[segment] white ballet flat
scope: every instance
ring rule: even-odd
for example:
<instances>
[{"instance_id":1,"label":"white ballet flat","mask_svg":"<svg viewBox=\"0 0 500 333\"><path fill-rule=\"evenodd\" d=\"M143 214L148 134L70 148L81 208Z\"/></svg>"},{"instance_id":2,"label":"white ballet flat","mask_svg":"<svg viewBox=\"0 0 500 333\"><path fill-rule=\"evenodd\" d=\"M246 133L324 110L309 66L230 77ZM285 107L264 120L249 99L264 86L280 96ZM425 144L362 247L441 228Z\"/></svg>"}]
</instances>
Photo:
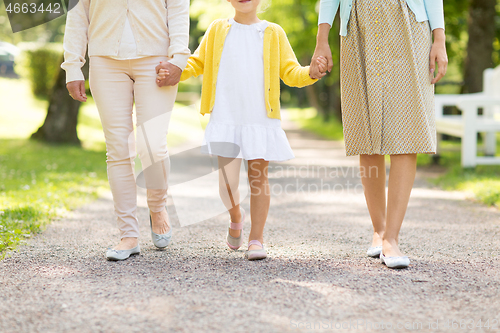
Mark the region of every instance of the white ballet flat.
<instances>
[{"instance_id":1,"label":"white ballet flat","mask_svg":"<svg viewBox=\"0 0 500 333\"><path fill-rule=\"evenodd\" d=\"M399 269L406 268L409 266L410 262L409 258L406 256L392 257L388 257L384 256L382 252L380 254L380 259L383 265L384 263L388 268Z\"/></svg>"},{"instance_id":2,"label":"white ballet flat","mask_svg":"<svg viewBox=\"0 0 500 333\"><path fill-rule=\"evenodd\" d=\"M382 251L382 246L377 246L375 247L371 247L367 250L367 254L370 258L371 257L377 258L381 256L380 255Z\"/></svg>"},{"instance_id":3,"label":"white ballet flat","mask_svg":"<svg viewBox=\"0 0 500 333\"><path fill-rule=\"evenodd\" d=\"M138 244L137 246L131 249L127 250L122 250L108 249L106 253L106 256L107 260L114 261L120 261L128 259L131 255L135 255L140 253L140 248Z\"/></svg>"}]
</instances>

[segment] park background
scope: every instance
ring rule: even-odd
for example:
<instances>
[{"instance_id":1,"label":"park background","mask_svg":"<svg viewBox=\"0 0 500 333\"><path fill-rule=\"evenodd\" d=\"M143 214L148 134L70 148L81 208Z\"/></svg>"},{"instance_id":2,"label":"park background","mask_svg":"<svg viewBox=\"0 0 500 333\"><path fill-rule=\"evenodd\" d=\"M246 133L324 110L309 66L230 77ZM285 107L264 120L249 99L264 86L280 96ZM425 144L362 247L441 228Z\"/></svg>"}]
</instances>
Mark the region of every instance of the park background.
<instances>
[{"instance_id":1,"label":"park background","mask_svg":"<svg viewBox=\"0 0 500 333\"><path fill-rule=\"evenodd\" d=\"M41 231L50 220L62 216L66 212L98 197L107 187L104 140L97 111L91 97L87 103L82 104L72 101L67 94L64 82L65 77L61 68L65 15L46 24L13 34L8 19L3 1L0 5L0 41L18 46L13 72L5 65L0 66L0 257L32 235ZM445 11L448 55L450 60L448 74L436 88L437 93L472 93L482 91L482 74L485 69L500 65L500 2L493 0L445 0ZM332 140L342 140L339 74L339 21L337 16L330 39L335 64L332 73L315 85L302 89L296 89L282 86L282 103L291 119L303 129ZM444 189L468 191L471 199L492 206L500 206L500 166L481 166L464 170L460 165L460 139L448 138L444 145L445 149L438 160L426 155L419 156L419 168L438 168L439 176L429 180ZM319 0L273 0L260 18L280 24L284 28L300 62L305 66L309 63L314 50ZM213 19L231 16L232 8L226 1L212 0L191 0L191 15L190 50L195 50L205 30ZM194 131L199 130L199 120L177 112L174 120L177 126L170 126L169 141L170 146L180 145ZM200 80L192 79L179 85L178 109L192 104L200 89ZM0 44L0 59L4 65L11 60L5 44ZM447 109L448 113L457 113L457 109Z\"/></svg>"}]
</instances>

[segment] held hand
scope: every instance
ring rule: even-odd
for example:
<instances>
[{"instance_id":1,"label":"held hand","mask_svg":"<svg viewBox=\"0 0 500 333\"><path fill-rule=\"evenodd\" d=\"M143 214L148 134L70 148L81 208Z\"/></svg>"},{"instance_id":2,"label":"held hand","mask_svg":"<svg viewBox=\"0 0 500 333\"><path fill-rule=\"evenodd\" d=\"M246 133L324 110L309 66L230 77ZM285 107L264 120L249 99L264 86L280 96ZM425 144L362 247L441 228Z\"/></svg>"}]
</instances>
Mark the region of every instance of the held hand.
<instances>
[{"instance_id":1,"label":"held hand","mask_svg":"<svg viewBox=\"0 0 500 333\"><path fill-rule=\"evenodd\" d=\"M87 97L85 91L85 81L83 80L79 80L77 81L73 81L69 82L66 84L69 94L73 99L81 102L85 102L87 101Z\"/></svg>"},{"instance_id":2,"label":"held hand","mask_svg":"<svg viewBox=\"0 0 500 333\"><path fill-rule=\"evenodd\" d=\"M156 80L157 85L160 87L164 85L166 80L169 75L169 71L166 69L162 69L164 68L160 69L158 74Z\"/></svg>"},{"instance_id":3,"label":"held hand","mask_svg":"<svg viewBox=\"0 0 500 333\"><path fill-rule=\"evenodd\" d=\"M158 77L156 81L159 87L166 86L173 86L179 83L182 72L182 70L178 67L174 65L169 62L164 62L162 60L158 66L156 66L156 73L159 74L161 69L165 69L167 70L168 74L165 79L165 80L158 82Z\"/></svg>"},{"instance_id":4,"label":"held hand","mask_svg":"<svg viewBox=\"0 0 500 333\"><path fill-rule=\"evenodd\" d=\"M445 43L445 35L443 29L434 29L434 42L431 49L430 56L430 72L434 75L436 68L436 62L438 66L438 73L431 82L433 84L439 82L445 75L447 71L448 60Z\"/></svg>"},{"instance_id":5,"label":"held hand","mask_svg":"<svg viewBox=\"0 0 500 333\"><path fill-rule=\"evenodd\" d=\"M328 43L318 43L311 62L310 69L310 77L314 79L319 79L326 75L326 71L330 72L333 67L333 63L331 51ZM326 61L326 69L322 70L320 68L320 63L322 63L322 60L318 61L319 58L324 58Z\"/></svg>"},{"instance_id":6,"label":"held hand","mask_svg":"<svg viewBox=\"0 0 500 333\"><path fill-rule=\"evenodd\" d=\"M328 68L328 62L326 58L321 56L317 58L318 68L321 73L326 73L326 72Z\"/></svg>"}]
</instances>

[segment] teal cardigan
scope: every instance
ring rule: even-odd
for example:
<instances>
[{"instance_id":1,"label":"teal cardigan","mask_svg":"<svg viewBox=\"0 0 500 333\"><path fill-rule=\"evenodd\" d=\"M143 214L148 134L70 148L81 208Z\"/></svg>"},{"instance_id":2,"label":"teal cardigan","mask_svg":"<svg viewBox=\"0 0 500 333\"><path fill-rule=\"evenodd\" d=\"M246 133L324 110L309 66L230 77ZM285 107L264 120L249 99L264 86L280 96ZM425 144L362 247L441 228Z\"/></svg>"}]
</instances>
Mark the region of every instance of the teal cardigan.
<instances>
[{"instance_id":1,"label":"teal cardigan","mask_svg":"<svg viewBox=\"0 0 500 333\"><path fill-rule=\"evenodd\" d=\"M443 0L406 0L408 6L414 13L418 22L428 21L432 30L445 27L444 21ZM341 22L340 35L346 36L348 23L352 6L352 0L320 0L319 20L319 24L326 23L332 26L336 14L340 5L340 12Z\"/></svg>"}]
</instances>

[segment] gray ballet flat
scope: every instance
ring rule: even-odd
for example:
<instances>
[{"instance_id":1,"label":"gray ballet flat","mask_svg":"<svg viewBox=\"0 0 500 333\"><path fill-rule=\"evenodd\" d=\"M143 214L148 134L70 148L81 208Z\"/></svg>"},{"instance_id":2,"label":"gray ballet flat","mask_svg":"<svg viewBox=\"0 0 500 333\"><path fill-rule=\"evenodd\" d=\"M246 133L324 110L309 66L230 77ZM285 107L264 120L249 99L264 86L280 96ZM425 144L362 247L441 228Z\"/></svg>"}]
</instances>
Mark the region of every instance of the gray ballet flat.
<instances>
[{"instance_id":1,"label":"gray ballet flat","mask_svg":"<svg viewBox=\"0 0 500 333\"><path fill-rule=\"evenodd\" d=\"M153 243L157 248L162 249L166 248L171 242L172 236L172 227L170 227L170 230L165 234L157 234L153 232L152 227L152 220L150 215L150 219L151 233Z\"/></svg>"},{"instance_id":2,"label":"gray ballet flat","mask_svg":"<svg viewBox=\"0 0 500 333\"><path fill-rule=\"evenodd\" d=\"M140 248L138 244L137 246L131 249L127 250L122 250L108 249L106 253L106 256L107 260L112 261L120 261L128 259L131 255L141 254L140 253Z\"/></svg>"},{"instance_id":3,"label":"gray ballet flat","mask_svg":"<svg viewBox=\"0 0 500 333\"><path fill-rule=\"evenodd\" d=\"M378 246L374 247L370 247L367 251L367 255L370 257L379 258L382 251L382 246Z\"/></svg>"},{"instance_id":4,"label":"gray ballet flat","mask_svg":"<svg viewBox=\"0 0 500 333\"><path fill-rule=\"evenodd\" d=\"M409 266L410 262L409 258L407 256L391 257L387 257L382 254L384 253L380 253L380 259L383 265L384 263L388 268L397 269L407 268Z\"/></svg>"},{"instance_id":5,"label":"gray ballet flat","mask_svg":"<svg viewBox=\"0 0 500 333\"><path fill-rule=\"evenodd\" d=\"M226 241L227 245L233 250L238 250L241 246L243 243L243 236L242 238L243 232L243 225L245 221L245 213L244 209L240 207L240 210L242 215L241 222L237 223L230 222L227 234ZM229 230L229 229L238 230L240 230L240 236L238 237L234 237L230 235Z\"/></svg>"}]
</instances>

